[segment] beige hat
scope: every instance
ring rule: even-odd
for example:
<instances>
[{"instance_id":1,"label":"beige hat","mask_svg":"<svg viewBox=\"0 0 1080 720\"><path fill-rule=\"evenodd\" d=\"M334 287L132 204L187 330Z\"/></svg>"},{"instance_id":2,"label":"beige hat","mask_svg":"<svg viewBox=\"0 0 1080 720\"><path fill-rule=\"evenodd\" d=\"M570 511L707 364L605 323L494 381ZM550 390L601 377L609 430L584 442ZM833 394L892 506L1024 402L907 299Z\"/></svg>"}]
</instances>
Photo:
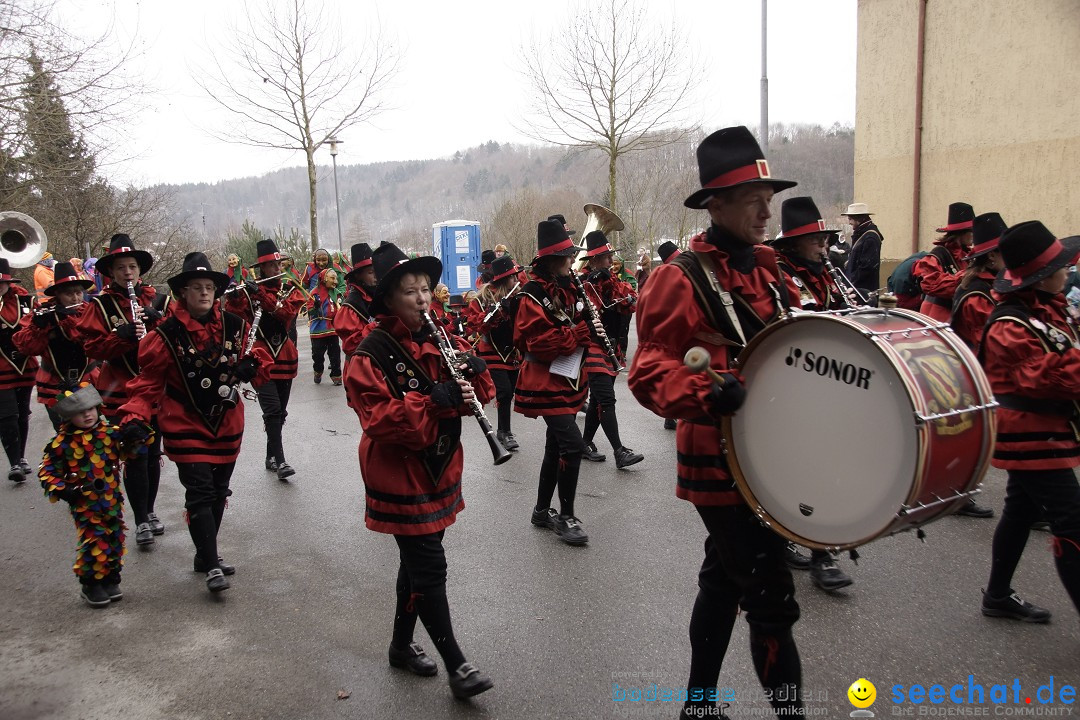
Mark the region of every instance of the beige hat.
<instances>
[{"instance_id":1,"label":"beige hat","mask_svg":"<svg viewBox=\"0 0 1080 720\"><path fill-rule=\"evenodd\" d=\"M841 213L842 216L869 215L873 214L869 209L868 205L864 203L851 203L845 212Z\"/></svg>"}]
</instances>

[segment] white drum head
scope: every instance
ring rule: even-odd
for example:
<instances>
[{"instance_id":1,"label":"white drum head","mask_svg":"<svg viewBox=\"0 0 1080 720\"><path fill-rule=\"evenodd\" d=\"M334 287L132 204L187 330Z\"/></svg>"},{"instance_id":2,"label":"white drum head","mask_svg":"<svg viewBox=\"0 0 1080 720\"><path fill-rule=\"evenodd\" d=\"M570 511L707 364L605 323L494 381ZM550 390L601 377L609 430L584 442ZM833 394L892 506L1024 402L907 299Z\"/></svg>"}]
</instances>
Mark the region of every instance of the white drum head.
<instances>
[{"instance_id":1,"label":"white drum head","mask_svg":"<svg viewBox=\"0 0 1080 720\"><path fill-rule=\"evenodd\" d=\"M731 436L736 464L759 505L789 536L822 546L855 546L878 536L891 524L912 489L919 459L917 432L910 395L900 375L876 342L842 319L823 315L802 317L765 335L742 359L748 394L744 405L731 420ZM860 315L859 320L873 330L876 319Z\"/></svg>"}]
</instances>

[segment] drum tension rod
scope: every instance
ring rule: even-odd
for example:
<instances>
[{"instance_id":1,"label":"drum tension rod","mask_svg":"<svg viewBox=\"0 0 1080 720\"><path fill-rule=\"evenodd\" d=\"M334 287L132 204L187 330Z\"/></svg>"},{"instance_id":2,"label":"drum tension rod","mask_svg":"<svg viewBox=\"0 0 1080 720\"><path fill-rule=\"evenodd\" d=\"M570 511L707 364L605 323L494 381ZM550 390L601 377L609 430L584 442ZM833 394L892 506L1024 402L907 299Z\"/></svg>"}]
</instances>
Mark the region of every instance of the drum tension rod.
<instances>
[{"instance_id":1,"label":"drum tension rod","mask_svg":"<svg viewBox=\"0 0 1080 720\"><path fill-rule=\"evenodd\" d=\"M919 501L914 506L902 505L900 510L896 513L898 518L914 512L918 512L944 504L954 502L958 500L971 498L982 492L981 486L971 490L963 492L955 491L952 497L942 498L935 493L933 495L937 500L927 503Z\"/></svg>"},{"instance_id":2,"label":"drum tension rod","mask_svg":"<svg viewBox=\"0 0 1080 720\"><path fill-rule=\"evenodd\" d=\"M983 405L973 405L966 408L961 408L948 411L948 412L925 415L916 412L915 415L917 423L923 423L940 419L991 409L998 407L997 401L993 401Z\"/></svg>"}]
</instances>

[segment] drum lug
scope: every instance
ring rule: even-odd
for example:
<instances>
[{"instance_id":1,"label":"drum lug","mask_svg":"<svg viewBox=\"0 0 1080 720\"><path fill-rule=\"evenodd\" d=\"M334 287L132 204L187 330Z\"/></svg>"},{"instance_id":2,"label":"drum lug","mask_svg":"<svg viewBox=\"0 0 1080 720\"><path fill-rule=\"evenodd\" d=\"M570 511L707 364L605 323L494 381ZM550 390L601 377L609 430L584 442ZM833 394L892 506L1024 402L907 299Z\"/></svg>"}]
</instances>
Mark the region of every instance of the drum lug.
<instances>
[{"instance_id":1,"label":"drum lug","mask_svg":"<svg viewBox=\"0 0 1080 720\"><path fill-rule=\"evenodd\" d=\"M997 401L993 401L980 405L973 405L966 408L959 408L943 413L938 413L926 415L916 412L915 416L917 424L923 424L929 422L960 415L990 410L998 407Z\"/></svg>"}]
</instances>

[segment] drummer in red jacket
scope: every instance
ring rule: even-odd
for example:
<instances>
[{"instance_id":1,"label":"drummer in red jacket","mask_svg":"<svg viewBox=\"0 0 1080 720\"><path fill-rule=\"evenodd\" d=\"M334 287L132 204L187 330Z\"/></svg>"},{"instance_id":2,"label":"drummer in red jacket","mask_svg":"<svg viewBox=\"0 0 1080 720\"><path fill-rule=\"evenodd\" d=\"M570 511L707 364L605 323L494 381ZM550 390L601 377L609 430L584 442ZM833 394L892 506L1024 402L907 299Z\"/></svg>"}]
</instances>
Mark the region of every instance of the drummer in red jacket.
<instances>
[{"instance_id":1,"label":"drummer in red jacket","mask_svg":"<svg viewBox=\"0 0 1080 720\"><path fill-rule=\"evenodd\" d=\"M971 205L961 202L956 202L949 205L947 224L935 231L944 234L935 241L935 247L926 255L916 262L912 271L923 293L923 301L920 307L920 312L942 322L948 322L952 310L954 295L968 262L967 257L971 249L973 237L972 230L975 215Z\"/></svg>"},{"instance_id":2,"label":"drummer in red jacket","mask_svg":"<svg viewBox=\"0 0 1080 720\"><path fill-rule=\"evenodd\" d=\"M746 127L732 127L708 135L696 151L702 188L686 199L686 207L708 210L712 222L707 231L691 239L688 252L654 270L638 304L638 345L628 380L636 399L659 416L681 418L677 431L677 496L693 503L707 530L706 555L698 577L699 589L690 620L691 657L685 718L718 712L716 685L740 607L749 623L751 653L757 674L779 716L802 714L801 665L792 629L799 616L792 577L784 561L785 540L762 524L742 499L731 475L718 422L740 408L746 392L730 366L740 347L767 324L783 316L785 296L797 292L784 281L773 250L764 244L773 193L797 184L773 178L757 142ZM700 344L712 354L711 368L723 377L722 385L682 364L686 350Z\"/></svg>"},{"instance_id":3,"label":"drummer in red jacket","mask_svg":"<svg viewBox=\"0 0 1080 720\"><path fill-rule=\"evenodd\" d=\"M255 347L250 355L244 357L247 323L240 317L221 310L218 301L229 284L229 275L214 271L203 252L191 252L185 257L181 272L167 280L177 300L171 304L172 314L143 339L139 347L140 373L129 386L129 401L120 409L122 442L137 445L149 436L149 420L157 414L166 454L176 464L179 479L184 488L188 527L195 549L193 571L205 574L207 589L216 593L231 587L225 576L235 574L235 567L225 563L219 554L217 539L227 502L230 482L244 431L244 407L235 386L242 382L265 383L272 360L264 348Z\"/></svg>"},{"instance_id":4,"label":"drummer in red jacket","mask_svg":"<svg viewBox=\"0 0 1080 720\"><path fill-rule=\"evenodd\" d=\"M1023 553L1032 524L1045 518L1053 536L1053 555L1058 574L1076 609L1080 612L1080 490L1074 469L1080 462L1080 334L1067 308L1063 292L1070 268L1080 256L1080 235L1058 239L1038 221L1011 226L1001 237L999 248L1005 268L993 282L994 297L1000 301L988 320L981 351L984 367L997 401L997 440L991 464L1008 472L1004 509L993 539L990 577L983 595L982 614L1038 623L1048 622L1051 612L1022 599L1011 586L1013 575Z\"/></svg>"},{"instance_id":5,"label":"drummer in red jacket","mask_svg":"<svg viewBox=\"0 0 1080 720\"><path fill-rule=\"evenodd\" d=\"M454 636L446 593L446 565L443 534L464 507L462 494L463 450L460 440L462 417L471 413L467 403L473 398L484 404L494 396L494 386L482 360L464 352L470 348L461 338L450 336L460 358L461 380L454 380L424 319L432 302L432 288L443 270L439 259L427 256L410 260L397 246L386 242L373 252L373 265L378 280L372 301L378 324L360 344L346 371L346 388L363 430L358 450L366 494L365 522L370 530L394 535L401 559L396 583L397 607L389 653L389 664L426 677L437 674L437 666L412 639L418 615L445 663L454 697L466 698L491 689L493 681L467 662Z\"/></svg>"}]
</instances>

